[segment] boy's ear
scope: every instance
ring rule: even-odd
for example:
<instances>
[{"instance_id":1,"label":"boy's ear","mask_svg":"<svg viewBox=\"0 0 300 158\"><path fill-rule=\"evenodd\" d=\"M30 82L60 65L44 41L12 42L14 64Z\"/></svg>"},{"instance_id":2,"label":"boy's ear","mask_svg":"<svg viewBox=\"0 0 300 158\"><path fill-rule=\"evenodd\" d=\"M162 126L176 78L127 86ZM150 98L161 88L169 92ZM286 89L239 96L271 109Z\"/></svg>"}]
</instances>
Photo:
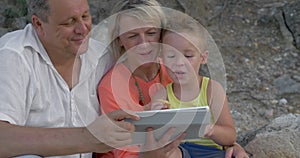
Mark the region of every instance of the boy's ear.
<instances>
[{"instance_id":1,"label":"boy's ear","mask_svg":"<svg viewBox=\"0 0 300 158\"><path fill-rule=\"evenodd\" d=\"M202 53L201 54L201 64L206 64L207 63L208 55L208 50L207 50Z\"/></svg>"}]
</instances>

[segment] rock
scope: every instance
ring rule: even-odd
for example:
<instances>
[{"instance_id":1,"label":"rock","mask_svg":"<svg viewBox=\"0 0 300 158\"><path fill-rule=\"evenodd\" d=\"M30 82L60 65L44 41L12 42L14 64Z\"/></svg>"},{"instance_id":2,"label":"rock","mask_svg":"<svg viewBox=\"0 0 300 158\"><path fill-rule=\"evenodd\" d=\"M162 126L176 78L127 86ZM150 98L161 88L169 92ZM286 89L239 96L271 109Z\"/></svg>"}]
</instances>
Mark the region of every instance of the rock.
<instances>
[{"instance_id":1,"label":"rock","mask_svg":"<svg viewBox=\"0 0 300 158\"><path fill-rule=\"evenodd\" d=\"M0 37L8 32L8 29L4 28L0 28Z\"/></svg>"},{"instance_id":2,"label":"rock","mask_svg":"<svg viewBox=\"0 0 300 158\"><path fill-rule=\"evenodd\" d=\"M257 133L255 137L245 148L247 152L251 154L253 158L279 158L283 157L290 158L299 158L300 154L300 126L299 127L300 121L300 115L298 114L292 115L294 114L288 114L275 119L268 125Z\"/></svg>"},{"instance_id":3,"label":"rock","mask_svg":"<svg viewBox=\"0 0 300 158\"><path fill-rule=\"evenodd\" d=\"M286 24L288 28L291 32L293 34L295 45L299 50L300 48L300 15L300 1L296 1L292 3L290 3L288 4L283 7L284 16L285 18Z\"/></svg>"},{"instance_id":4,"label":"rock","mask_svg":"<svg viewBox=\"0 0 300 158\"><path fill-rule=\"evenodd\" d=\"M284 98L283 98L279 100L279 105L285 105L289 102Z\"/></svg>"},{"instance_id":5,"label":"rock","mask_svg":"<svg viewBox=\"0 0 300 158\"><path fill-rule=\"evenodd\" d=\"M264 114L266 118L272 118L274 111L273 109L268 109L270 110L266 110Z\"/></svg>"},{"instance_id":6,"label":"rock","mask_svg":"<svg viewBox=\"0 0 300 158\"><path fill-rule=\"evenodd\" d=\"M278 90L280 94L296 93L300 93L300 83L297 82L290 77L290 75L284 75L274 80L273 84Z\"/></svg>"},{"instance_id":7,"label":"rock","mask_svg":"<svg viewBox=\"0 0 300 158\"><path fill-rule=\"evenodd\" d=\"M297 80L295 81L300 82L300 75L295 75L291 77L293 78L291 79Z\"/></svg>"},{"instance_id":8,"label":"rock","mask_svg":"<svg viewBox=\"0 0 300 158\"><path fill-rule=\"evenodd\" d=\"M20 28L24 28L28 22L25 20L27 20L26 17L22 17L18 18L15 18L12 23L11 26L12 28L16 29Z\"/></svg>"}]
</instances>

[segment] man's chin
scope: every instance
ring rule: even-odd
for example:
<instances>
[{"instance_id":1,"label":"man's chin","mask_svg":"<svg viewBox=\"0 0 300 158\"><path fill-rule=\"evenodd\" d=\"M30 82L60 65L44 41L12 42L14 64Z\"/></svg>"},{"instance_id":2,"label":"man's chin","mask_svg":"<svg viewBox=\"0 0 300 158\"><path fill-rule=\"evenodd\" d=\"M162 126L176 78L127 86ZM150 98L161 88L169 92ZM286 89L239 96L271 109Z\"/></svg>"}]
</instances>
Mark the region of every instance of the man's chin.
<instances>
[{"instance_id":1,"label":"man's chin","mask_svg":"<svg viewBox=\"0 0 300 158\"><path fill-rule=\"evenodd\" d=\"M76 53L76 55L81 55L87 52L88 48L88 42L85 43L80 45L77 50Z\"/></svg>"}]
</instances>

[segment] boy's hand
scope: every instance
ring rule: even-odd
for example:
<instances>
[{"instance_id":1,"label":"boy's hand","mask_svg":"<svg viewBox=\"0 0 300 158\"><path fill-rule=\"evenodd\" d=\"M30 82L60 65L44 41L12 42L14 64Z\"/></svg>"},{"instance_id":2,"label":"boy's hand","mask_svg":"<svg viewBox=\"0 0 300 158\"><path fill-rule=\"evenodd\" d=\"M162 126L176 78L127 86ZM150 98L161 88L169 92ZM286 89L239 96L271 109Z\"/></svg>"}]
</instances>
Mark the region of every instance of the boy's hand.
<instances>
[{"instance_id":1,"label":"boy's hand","mask_svg":"<svg viewBox=\"0 0 300 158\"><path fill-rule=\"evenodd\" d=\"M169 106L169 102L167 100L167 95L166 90L164 86L160 84L156 84L152 85L149 91L150 91L150 94L153 93L153 95L151 95L151 101L147 106L146 104L145 110L156 110L167 109L171 106ZM154 90L155 89L157 90Z\"/></svg>"}]
</instances>

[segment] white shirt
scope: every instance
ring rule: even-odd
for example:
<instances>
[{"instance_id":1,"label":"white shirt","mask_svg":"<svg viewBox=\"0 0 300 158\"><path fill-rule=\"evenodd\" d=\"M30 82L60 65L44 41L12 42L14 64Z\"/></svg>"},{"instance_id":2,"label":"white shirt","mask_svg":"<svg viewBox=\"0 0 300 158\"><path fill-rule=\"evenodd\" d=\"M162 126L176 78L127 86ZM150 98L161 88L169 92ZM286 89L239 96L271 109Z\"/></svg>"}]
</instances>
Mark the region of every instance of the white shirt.
<instances>
[{"instance_id":1,"label":"white shirt","mask_svg":"<svg viewBox=\"0 0 300 158\"><path fill-rule=\"evenodd\" d=\"M99 110L99 103L97 97L97 86L101 78L113 64L111 55L106 51L104 45L90 38L88 52L80 56L82 63L80 74L79 83L70 91L67 84L56 70L38 38L31 24L29 24L22 30L17 31L4 35L0 40L0 120L8 121L12 124L26 126L52 128L55 127L80 127L85 126L93 121L98 116ZM78 157L81 155L75 155L72 157Z\"/></svg>"}]
</instances>

